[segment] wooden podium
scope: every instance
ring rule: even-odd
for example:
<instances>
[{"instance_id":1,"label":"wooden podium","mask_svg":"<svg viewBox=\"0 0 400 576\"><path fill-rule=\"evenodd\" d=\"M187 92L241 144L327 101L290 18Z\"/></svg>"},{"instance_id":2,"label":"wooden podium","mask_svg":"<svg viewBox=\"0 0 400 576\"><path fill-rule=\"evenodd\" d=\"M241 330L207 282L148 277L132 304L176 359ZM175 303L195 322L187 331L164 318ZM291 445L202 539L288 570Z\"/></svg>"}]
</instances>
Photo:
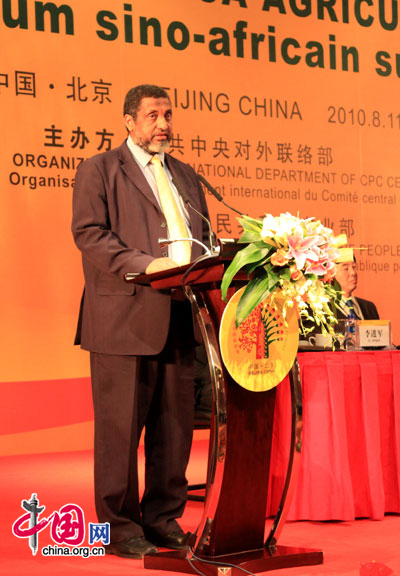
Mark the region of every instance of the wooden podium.
<instances>
[{"instance_id":1,"label":"wooden podium","mask_svg":"<svg viewBox=\"0 0 400 576\"><path fill-rule=\"evenodd\" d=\"M294 486L295 472L300 454L302 421L301 391L296 362L290 373L292 408L291 448L285 484L279 509L271 528L266 534L266 512L276 389L263 392L250 392L237 384L225 370L220 355L218 333L225 304L221 298L220 285L225 269L237 250L235 242L222 243L219 256L198 259L197 263L149 275L127 275L126 280L150 285L154 289L169 289L182 286L191 302L200 328L207 352L213 391L213 413L211 425L206 491L203 515L191 541L191 551L176 551L144 556L144 568L176 572L197 573L193 567L210 576L224 573L239 574L233 567L230 573L228 568L233 565L254 572L323 563L322 551L277 545L277 541L285 520Z\"/></svg>"}]
</instances>

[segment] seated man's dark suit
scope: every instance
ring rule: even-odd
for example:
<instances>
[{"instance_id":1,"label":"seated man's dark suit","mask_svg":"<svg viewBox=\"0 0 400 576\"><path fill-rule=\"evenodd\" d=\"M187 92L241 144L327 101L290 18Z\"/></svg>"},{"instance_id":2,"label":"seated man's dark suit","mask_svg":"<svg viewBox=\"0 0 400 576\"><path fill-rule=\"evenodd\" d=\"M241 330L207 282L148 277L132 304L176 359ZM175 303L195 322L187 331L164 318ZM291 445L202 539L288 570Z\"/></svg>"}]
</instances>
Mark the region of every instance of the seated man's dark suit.
<instances>
[{"instance_id":1,"label":"seated man's dark suit","mask_svg":"<svg viewBox=\"0 0 400 576\"><path fill-rule=\"evenodd\" d=\"M111 522L111 541L118 542L144 534L150 539L153 531L161 535L176 527L176 519L182 515L186 499L187 484L185 474L190 451L193 422L193 321L188 301L169 291L157 291L147 286L136 285L124 282L124 274L128 272L144 273L151 261L165 255L165 249L159 247L158 238L166 236L166 221L152 190L125 142L120 147L89 159L79 166L75 181L72 231L75 241L82 253L85 283L76 341L84 349L90 351L95 419L95 494L97 514L100 522ZM186 193L194 207L207 216L206 203L195 174L191 167L166 154L165 160L172 175ZM137 451L142 429L145 428L146 487L143 497L139 502ZM198 215L189 212L191 235L202 242L206 236L206 226ZM201 247L192 243L192 261L201 254Z\"/></svg>"},{"instance_id":2,"label":"seated man's dark suit","mask_svg":"<svg viewBox=\"0 0 400 576\"><path fill-rule=\"evenodd\" d=\"M376 307L374 303L370 301L356 297L355 298L360 309L363 317L362 319L369 320L375 320L379 319L379 315ZM342 310L338 309L337 312L337 319L346 319L347 315L344 314Z\"/></svg>"}]
</instances>

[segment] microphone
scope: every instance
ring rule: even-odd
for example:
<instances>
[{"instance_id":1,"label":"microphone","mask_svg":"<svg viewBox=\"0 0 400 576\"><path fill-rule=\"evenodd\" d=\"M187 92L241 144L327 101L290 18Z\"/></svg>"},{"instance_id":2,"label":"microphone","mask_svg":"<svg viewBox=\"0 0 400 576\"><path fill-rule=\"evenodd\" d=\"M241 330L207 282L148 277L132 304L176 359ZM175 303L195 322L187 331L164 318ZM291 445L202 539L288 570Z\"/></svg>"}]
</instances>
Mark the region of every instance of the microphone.
<instances>
[{"instance_id":1,"label":"microphone","mask_svg":"<svg viewBox=\"0 0 400 576\"><path fill-rule=\"evenodd\" d=\"M194 242L199 243L204 247L210 255L214 255L219 254L220 247L216 245L216 241L214 233L212 229L211 222L199 211L192 205L189 198L187 194L176 180L172 177L172 182L186 205L199 216L202 220L206 222L209 232L210 251L206 248L204 244L194 239L192 239Z\"/></svg>"},{"instance_id":2,"label":"microphone","mask_svg":"<svg viewBox=\"0 0 400 576\"><path fill-rule=\"evenodd\" d=\"M235 212L241 216L243 216L243 213L242 213L225 202L223 198L217 191L201 174L197 173L196 174L196 175L198 179L203 185L218 201L223 203L226 207Z\"/></svg>"},{"instance_id":3,"label":"microphone","mask_svg":"<svg viewBox=\"0 0 400 576\"><path fill-rule=\"evenodd\" d=\"M168 238L158 238L158 243L160 247L164 247L174 243L177 242L187 241L192 243L192 242L196 243L202 247L205 251L207 256L212 256L211 252L204 243L194 238L176 238L172 239Z\"/></svg>"}]
</instances>

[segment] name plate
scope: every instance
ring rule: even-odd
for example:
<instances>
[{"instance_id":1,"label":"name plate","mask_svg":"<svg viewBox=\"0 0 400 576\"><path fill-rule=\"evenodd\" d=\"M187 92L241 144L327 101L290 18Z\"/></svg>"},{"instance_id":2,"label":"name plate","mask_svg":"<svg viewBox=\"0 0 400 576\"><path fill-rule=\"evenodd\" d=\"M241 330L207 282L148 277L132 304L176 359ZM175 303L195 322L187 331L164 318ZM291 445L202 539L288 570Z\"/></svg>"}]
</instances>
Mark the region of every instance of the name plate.
<instances>
[{"instance_id":1,"label":"name plate","mask_svg":"<svg viewBox=\"0 0 400 576\"><path fill-rule=\"evenodd\" d=\"M359 326L359 345L361 348L368 347L368 348L375 347L390 347L391 343L391 328L389 320L361 320L358 322Z\"/></svg>"}]
</instances>

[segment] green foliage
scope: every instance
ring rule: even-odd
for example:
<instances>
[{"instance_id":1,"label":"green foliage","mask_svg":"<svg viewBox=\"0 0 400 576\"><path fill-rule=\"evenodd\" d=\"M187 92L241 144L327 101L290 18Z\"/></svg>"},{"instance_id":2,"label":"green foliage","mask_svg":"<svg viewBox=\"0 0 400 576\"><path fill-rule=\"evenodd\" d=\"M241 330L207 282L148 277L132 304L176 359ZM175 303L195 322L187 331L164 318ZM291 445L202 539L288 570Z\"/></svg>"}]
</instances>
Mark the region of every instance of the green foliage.
<instances>
[{"instance_id":1,"label":"green foliage","mask_svg":"<svg viewBox=\"0 0 400 576\"><path fill-rule=\"evenodd\" d=\"M241 269L249 264L256 264L256 268L263 262L268 255L270 250L270 247L261 241L259 241L248 245L236 254L231 263L225 272L221 285L222 298L226 301L227 297L227 291L234 277ZM261 244L264 247L260 247Z\"/></svg>"},{"instance_id":2,"label":"green foliage","mask_svg":"<svg viewBox=\"0 0 400 576\"><path fill-rule=\"evenodd\" d=\"M239 301L236 313L236 327L238 327L261 302L270 295L272 291L276 288L279 281L277 276L275 281L269 275L265 274L261 276L255 276L254 278L250 279Z\"/></svg>"},{"instance_id":3,"label":"green foliage","mask_svg":"<svg viewBox=\"0 0 400 576\"><path fill-rule=\"evenodd\" d=\"M244 231L242 235L238 241L240 243L250 243L260 241L260 237L262 228L262 222L245 215L241 218L238 218L238 220L242 226Z\"/></svg>"}]
</instances>

